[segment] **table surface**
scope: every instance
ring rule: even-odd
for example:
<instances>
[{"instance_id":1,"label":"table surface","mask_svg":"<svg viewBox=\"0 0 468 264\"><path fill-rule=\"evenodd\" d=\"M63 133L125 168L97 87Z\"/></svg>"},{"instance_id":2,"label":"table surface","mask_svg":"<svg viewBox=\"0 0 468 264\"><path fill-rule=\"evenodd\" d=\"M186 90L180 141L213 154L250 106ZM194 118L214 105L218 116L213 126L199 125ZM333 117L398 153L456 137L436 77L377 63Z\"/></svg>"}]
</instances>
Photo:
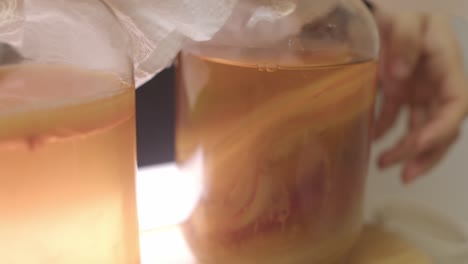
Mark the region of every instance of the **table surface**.
<instances>
[{"instance_id":1,"label":"table surface","mask_svg":"<svg viewBox=\"0 0 468 264\"><path fill-rule=\"evenodd\" d=\"M179 228L175 223L179 223L188 217L196 203L200 191L200 187L196 180L196 175L184 175L171 163L145 170L140 170L137 179L139 214L141 230L150 230L141 233L142 263L147 264L160 263L169 264L196 264ZM431 264L428 258L410 244L395 234L389 233L373 226L366 226L362 235L352 253L348 264L399 264L403 263L422 264Z\"/></svg>"},{"instance_id":2,"label":"table surface","mask_svg":"<svg viewBox=\"0 0 468 264\"><path fill-rule=\"evenodd\" d=\"M367 226L364 230L354 249L352 250L348 264L400 264L404 263L419 264L432 264L429 258L409 243L397 235L384 231L377 227L371 226ZM197 264L184 241L181 231L177 226L169 226L171 227L160 228L142 233L141 243L142 251L142 263L147 264L165 263L178 264Z\"/></svg>"}]
</instances>

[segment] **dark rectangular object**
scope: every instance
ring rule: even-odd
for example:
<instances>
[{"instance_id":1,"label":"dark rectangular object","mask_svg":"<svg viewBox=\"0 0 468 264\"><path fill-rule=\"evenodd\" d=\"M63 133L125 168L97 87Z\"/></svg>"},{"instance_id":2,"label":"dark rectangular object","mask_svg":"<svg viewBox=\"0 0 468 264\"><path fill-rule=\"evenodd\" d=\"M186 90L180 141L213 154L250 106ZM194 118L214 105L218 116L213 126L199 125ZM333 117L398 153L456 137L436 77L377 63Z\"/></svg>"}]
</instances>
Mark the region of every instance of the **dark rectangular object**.
<instances>
[{"instance_id":1,"label":"dark rectangular object","mask_svg":"<svg viewBox=\"0 0 468 264\"><path fill-rule=\"evenodd\" d=\"M147 166L167 162L173 161L174 157L174 143L175 109L174 70L171 68L162 72L155 77L136 91L137 136L138 160L139 167Z\"/></svg>"}]
</instances>

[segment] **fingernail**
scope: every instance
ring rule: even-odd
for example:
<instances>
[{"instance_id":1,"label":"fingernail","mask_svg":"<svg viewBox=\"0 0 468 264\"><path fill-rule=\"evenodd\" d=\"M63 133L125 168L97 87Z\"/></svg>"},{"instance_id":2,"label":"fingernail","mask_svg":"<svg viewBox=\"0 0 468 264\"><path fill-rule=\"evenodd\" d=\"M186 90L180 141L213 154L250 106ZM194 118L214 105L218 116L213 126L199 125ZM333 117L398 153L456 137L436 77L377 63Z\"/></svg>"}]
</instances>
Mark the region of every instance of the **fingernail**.
<instances>
[{"instance_id":1,"label":"fingernail","mask_svg":"<svg viewBox=\"0 0 468 264\"><path fill-rule=\"evenodd\" d=\"M392 70L393 77L399 80L400 80L404 79L408 77L410 73L410 69L408 65L402 61L398 61L393 65Z\"/></svg>"},{"instance_id":2,"label":"fingernail","mask_svg":"<svg viewBox=\"0 0 468 264\"><path fill-rule=\"evenodd\" d=\"M383 169L387 168L390 164L388 157L384 156L380 158L379 161L379 168Z\"/></svg>"},{"instance_id":3,"label":"fingernail","mask_svg":"<svg viewBox=\"0 0 468 264\"><path fill-rule=\"evenodd\" d=\"M413 179L411 178L409 178L405 176L403 176L402 179L402 181L404 185L408 185L412 183Z\"/></svg>"},{"instance_id":4,"label":"fingernail","mask_svg":"<svg viewBox=\"0 0 468 264\"><path fill-rule=\"evenodd\" d=\"M413 182L419 175L419 168L414 166L410 166L412 167L407 168L404 172L403 178L405 183L407 184Z\"/></svg>"}]
</instances>

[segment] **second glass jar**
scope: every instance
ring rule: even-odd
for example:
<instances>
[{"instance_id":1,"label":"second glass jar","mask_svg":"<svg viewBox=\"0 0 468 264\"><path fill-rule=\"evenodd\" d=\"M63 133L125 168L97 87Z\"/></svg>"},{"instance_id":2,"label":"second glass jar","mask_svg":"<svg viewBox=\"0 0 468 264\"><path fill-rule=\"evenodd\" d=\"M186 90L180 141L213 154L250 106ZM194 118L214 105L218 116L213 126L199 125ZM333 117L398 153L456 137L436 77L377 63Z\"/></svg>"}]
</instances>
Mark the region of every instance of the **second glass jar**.
<instances>
[{"instance_id":1,"label":"second glass jar","mask_svg":"<svg viewBox=\"0 0 468 264\"><path fill-rule=\"evenodd\" d=\"M276 13L275 19L265 19L266 6L255 7L240 4L225 27L211 41L193 44L179 55L177 74L177 122L176 149L178 165L183 166L197 155L201 155L201 164L196 168L202 172L202 192L199 202L189 219L183 223L184 234L195 256L204 264L247 264L340 263L358 236L362 225L362 201L368 164L377 72L378 35L371 15L361 1L309 1L282 1L291 5L282 5L284 13ZM320 13L308 13L314 6ZM258 10L264 10L261 16Z\"/></svg>"}]
</instances>

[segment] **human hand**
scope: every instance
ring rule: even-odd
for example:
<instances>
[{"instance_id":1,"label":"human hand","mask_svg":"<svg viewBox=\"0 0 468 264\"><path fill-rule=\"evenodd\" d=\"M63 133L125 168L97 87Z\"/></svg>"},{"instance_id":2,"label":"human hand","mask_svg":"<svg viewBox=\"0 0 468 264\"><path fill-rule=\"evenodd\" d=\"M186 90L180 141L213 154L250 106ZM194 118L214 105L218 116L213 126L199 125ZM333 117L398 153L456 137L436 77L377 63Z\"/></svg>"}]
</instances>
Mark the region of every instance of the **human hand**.
<instances>
[{"instance_id":1,"label":"human hand","mask_svg":"<svg viewBox=\"0 0 468 264\"><path fill-rule=\"evenodd\" d=\"M449 23L446 19L438 16L413 14L393 14L376 9L375 15L380 29L382 48L380 67L380 78L383 95L383 104L375 125L375 139L380 138L392 127L403 108L408 107L409 114L407 131L397 144L382 154L379 159L379 168L387 168L403 162L402 180L407 183L428 172L441 160L458 137L461 126L468 109L468 84L464 71L461 50Z\"/></svg>"}]
</instances>

